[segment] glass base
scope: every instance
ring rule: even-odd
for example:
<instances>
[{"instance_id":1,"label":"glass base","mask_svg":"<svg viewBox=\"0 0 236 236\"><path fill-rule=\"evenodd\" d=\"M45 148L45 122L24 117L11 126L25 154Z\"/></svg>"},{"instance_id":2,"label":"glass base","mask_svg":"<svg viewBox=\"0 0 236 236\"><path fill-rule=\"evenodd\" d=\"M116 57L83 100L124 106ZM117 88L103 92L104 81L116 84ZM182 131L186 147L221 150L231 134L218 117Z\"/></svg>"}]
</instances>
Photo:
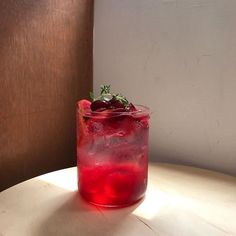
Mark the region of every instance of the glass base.
<instances>
[{"instance_id":1,"label":"glass base","mask_svg":"<svg viewBox=\"0 0 236 236\"><path fill-rule=\"evenodd\" d=\"M87 202L93 205L104 208L122 208L130 206L143 201L145 197L145 195L144 195L138 199L134 201L123 204L102 204L91 201L87 199L80 193L80 196Z\"/></svg>"}]
</instances>

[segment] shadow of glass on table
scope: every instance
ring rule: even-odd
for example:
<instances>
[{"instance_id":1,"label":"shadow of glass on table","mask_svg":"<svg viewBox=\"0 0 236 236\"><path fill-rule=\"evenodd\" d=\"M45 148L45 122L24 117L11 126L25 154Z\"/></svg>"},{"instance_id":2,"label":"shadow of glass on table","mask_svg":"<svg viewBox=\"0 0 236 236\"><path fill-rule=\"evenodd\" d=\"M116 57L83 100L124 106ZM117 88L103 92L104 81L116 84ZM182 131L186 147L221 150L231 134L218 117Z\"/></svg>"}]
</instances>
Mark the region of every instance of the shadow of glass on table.
<instances>
[{"instance_id":1,"label":"shadow of glass on table","mask_svg":"<svg viewBox=\"0 0 236 236\"><path fill-rule=\"evenodd\" d=\"M153 202L151 202L156 195L149 191L148 196L136 203L130 206L121 208L106 208L93 205L87 202L81 197L77 191L77 174L76 169L67 169L63 171L63 175L59 175L57 171L55 172L37 177L37 179L41 185L49 186L47 191L53 191L48 194L39 190L39 194L42 194L42 198L46 199L46 203L39 205L44 208L41 215L36 224L33 228L35 229L33 235L41 236L42 235L121 235L136 235L142 232L146 234L148 230L148 235L152 234L149 228L143 220L146 218L151 218L155 212L153 212ZM144 200L148 200L149 202L144 204ZM152 196L150 200L150 192Z\"/></svg>"},{"instance_id":2,"label":"shadow of glass on table","mask_svg":"<svg viewBox=\"0 0 236 236\"><path fill-rule=\"evenodd\" d=\"M142 200L128 207L112 209L113 208L101 208L86 202L79 194L78 192L68 192L58 196L54 199L51 199L50 207L49 211L45 215L45 209L43 216L37 221L37 227L33 227L32 235L41 236L50 235L71 235L69 236L78 235L136 235L141 231L146 232L148 227L144 224L137 224L138 218L131 213L142 203Z\"/></svg>"}]
</instances>

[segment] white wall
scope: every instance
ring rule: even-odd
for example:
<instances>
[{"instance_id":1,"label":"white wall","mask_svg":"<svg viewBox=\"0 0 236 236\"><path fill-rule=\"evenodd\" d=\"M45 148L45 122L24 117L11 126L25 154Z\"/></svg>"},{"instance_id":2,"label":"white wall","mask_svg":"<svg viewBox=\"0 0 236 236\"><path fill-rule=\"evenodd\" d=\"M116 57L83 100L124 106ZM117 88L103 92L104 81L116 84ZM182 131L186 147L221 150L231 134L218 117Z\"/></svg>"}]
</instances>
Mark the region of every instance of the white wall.
<instances>
[{"instance_id":1,"label":"white wall","mask_svg":"<svg viewBox=\"0 0 236 236\"><path fill-rule=\"evenodd\" d=\"M113 89L126 95L131 101L148 105L153 112L151 126L151 159L155 160L191 164L202 167L210 168L236 174L236 0L116 0L95 0L94 58L94 87L97 92L100 84L111 84Z\"/></svg>"}]
</instances>

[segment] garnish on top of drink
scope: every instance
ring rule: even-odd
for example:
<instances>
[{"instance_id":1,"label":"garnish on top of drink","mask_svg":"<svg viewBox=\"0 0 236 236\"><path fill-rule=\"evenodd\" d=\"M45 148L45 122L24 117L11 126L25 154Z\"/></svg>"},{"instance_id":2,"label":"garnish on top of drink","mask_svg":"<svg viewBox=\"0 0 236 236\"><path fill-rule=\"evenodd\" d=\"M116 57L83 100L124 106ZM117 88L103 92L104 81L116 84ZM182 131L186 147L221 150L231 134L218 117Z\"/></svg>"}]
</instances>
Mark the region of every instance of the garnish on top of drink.
<instances>
[{"instance_id":1,"label":"garnish on top of drink","mask_svg":"<svg viewBox=\"0 0 236 236\"><path fill-rule=\"evenodd\" d=\"M135 106L120 94L113 94L110 90L110 86L101 86L100 95L96 98L90 92L91 101L85 100L78 101L77 124L77 156L79 187L80 194L87 200L92 203L105 206L122 206L132 204L144 196L146 190L147 184L148 148L149 118L149 112L148 108L138 105Z\"/></svg>"},{"instance_id":2,"label":"garnish on top of drink","mask_svg":"<svg viewBox=\"0 0 236 236\"><path fill-rule=\"evenodd\" d=\"M85 99L78 102L79 108L82 113L86 116L87 115L98 115L104 117L102 118L109 116L116 116L117 111L118 112L123 114L124 115L128 115L134 114L141 115L143 112L143 106L139 106L137 107L128 101L126 97L118 93L111 93L110 90L110 85L102 85L100 88L100 94L99 96L95 98L94 93L90 91L90 97L91 101Z\"/></svg>"},{"instance_id":3,"label":"garnish on top of drink","mask_svg":"<svg viewBox=\"0 0 236 236\"><path fill-rule=\"evenodd\" d=\"M98 111L111 110L114 112L121 112L136 111L136 109L132 103L129 103L127 99L123 95L119 94L112 94L110 91L110 85L104 85L102 86L101 87L100 96L96 98L94 98L94 95L91 91L90 95L92 102L90 107L92 111Z\"/></svg>"}]
</instances>

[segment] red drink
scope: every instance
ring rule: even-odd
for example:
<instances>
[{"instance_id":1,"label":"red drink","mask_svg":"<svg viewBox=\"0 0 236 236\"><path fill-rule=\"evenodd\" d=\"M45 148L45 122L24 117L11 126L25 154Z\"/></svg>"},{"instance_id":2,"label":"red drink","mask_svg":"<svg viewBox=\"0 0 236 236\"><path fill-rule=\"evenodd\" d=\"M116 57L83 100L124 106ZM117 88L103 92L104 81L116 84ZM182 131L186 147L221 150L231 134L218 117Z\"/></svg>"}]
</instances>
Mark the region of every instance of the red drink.
<instances>
[{"instance_id":1,"label":"red drink","mask_svg":"<svg viewBox=\"0 0 236 236\"><path fill-rule=\"evenodd\" d=\"M145 193L147 185L148 151L149 113L148 108L141 106L136 106L137 111L129 112L113 112L115 111L91 112L89 107L91 102L84 100L79 103L79 108L77 114L77 155L78 175L79 183L78 183L80 194L88 201L95 204L106 206L122 206L131 204L137 201L143 197Z\"/></svg>"}]
</instances>

